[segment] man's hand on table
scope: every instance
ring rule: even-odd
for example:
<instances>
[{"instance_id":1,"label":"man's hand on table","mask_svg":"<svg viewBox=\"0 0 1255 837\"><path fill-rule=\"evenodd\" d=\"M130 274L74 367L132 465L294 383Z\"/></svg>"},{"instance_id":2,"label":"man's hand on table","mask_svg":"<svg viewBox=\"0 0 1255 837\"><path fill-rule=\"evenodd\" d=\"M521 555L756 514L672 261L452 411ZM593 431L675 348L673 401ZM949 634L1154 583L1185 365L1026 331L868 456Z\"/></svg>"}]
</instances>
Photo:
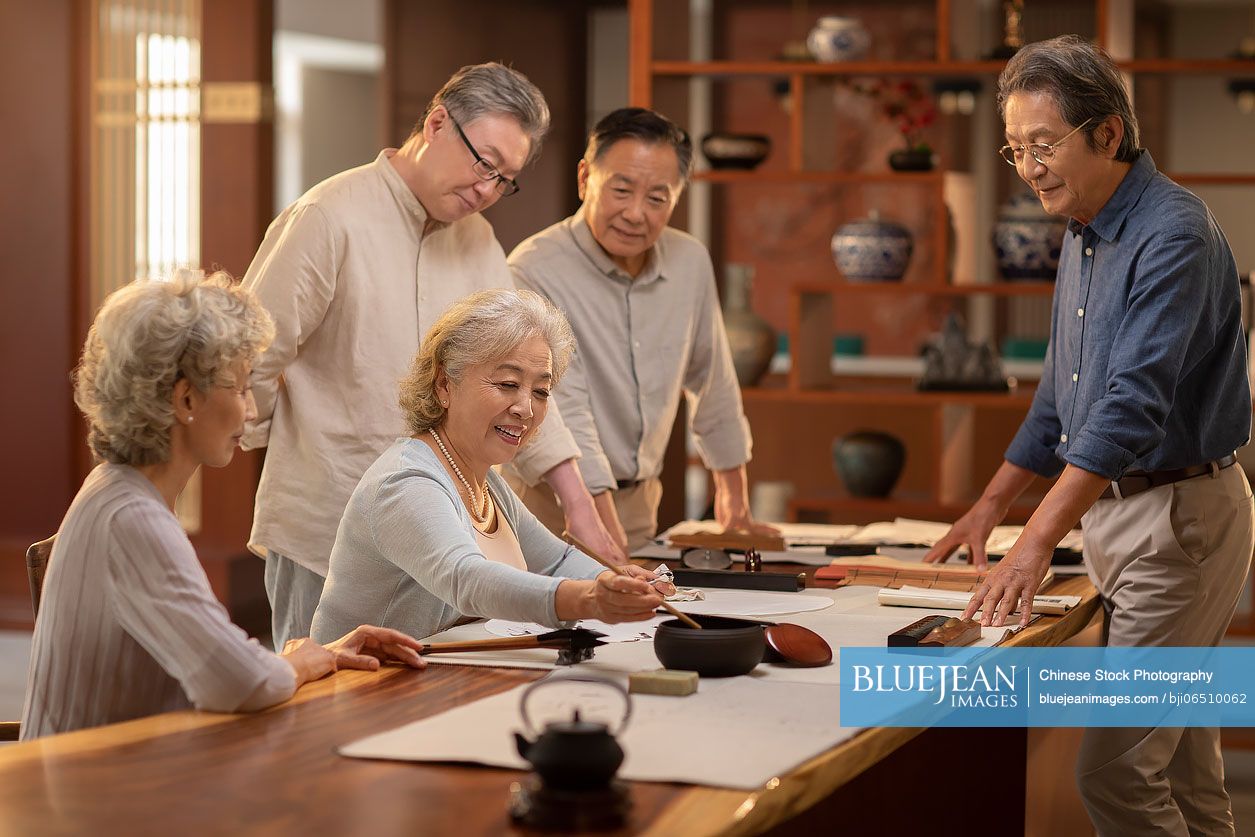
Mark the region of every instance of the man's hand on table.
<instances>
[{"instance_id":1,"label":"man's hand on table","mask_svg":"<svg viewBox=\"0 0 1255 837\"><path fill-rule=\"evenodd\" d=\"M738 532L771 537L778 537L781 533L776 527L754 520L750 512L745 465L712 472L715 480L715 499L714 508L716 521L725 532Z\"/></svg>"},{"instance_id":2,"label":"man's hand on table","mask_svg":"<svg viewBox=\"0 0 1255 837\"><path fill-rule=\"evenodd\" d=\"M968 563L973 563L978 570L984 570L987 566L986 544L990 534L994 528L1003 518L1003 513L992 504L981 500L951 526L947 533L929 550L923 560L928 563L945 562L961 546L968 546Z\"/></svg>"},{"instance_id":3,"label":"man's hand on table","mask_svg":"<svg viewBox=\"0 0 1255 837\"><path fill-rule=\"evenodd\" d=\"M1051 562L1053 547L1044 548L1028 544L1022 535L1013 547L975 591L961 618L965 620L973 617L976 611L983 611L980 622L983 627L1001 627L1005 625L1006 618L1018 605L1020 612L1019 627L1027 626L1031 617L1033 600Z\"/></svg>"}]
</instances>

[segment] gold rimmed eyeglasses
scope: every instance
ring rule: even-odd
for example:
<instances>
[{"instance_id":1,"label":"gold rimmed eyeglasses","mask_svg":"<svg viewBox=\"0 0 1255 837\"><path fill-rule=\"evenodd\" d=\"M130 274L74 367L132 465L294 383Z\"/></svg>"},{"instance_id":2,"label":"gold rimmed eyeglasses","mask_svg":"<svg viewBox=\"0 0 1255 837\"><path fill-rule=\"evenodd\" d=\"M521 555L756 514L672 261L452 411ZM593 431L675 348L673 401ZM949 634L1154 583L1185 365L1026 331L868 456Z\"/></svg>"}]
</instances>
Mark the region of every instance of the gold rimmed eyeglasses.
<instances>
[{"instance_id":1,"label":"gold rimmed eyeglasses","mask_svg":"<svg viewBox=\"0 0 1255 837\"><path fill-rule=\"evenodd\" d=\"M1061 139L1053 143L1033 143L1017 146L1005 145L999 149L998 153L1009 165L1016 167L1023 162L1026 153L1041 165L1047 165L1053 158L1057 148L1096 119L1098 117L1092 117L1071 131Z\"/></svg>"}]
</instances>

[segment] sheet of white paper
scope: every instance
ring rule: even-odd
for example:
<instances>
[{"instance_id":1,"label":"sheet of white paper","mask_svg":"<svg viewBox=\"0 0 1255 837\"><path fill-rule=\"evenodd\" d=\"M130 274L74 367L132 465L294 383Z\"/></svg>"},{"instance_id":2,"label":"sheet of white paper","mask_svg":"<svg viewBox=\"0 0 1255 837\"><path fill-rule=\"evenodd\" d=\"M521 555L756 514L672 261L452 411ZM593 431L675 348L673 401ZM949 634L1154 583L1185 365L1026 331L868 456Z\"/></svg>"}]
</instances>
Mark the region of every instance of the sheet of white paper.
<instances>
[{"instance_id":1,"label":"sheet of white paper","mask_svg":"<svg viewBox=\"0 0 1255 837\"><path fill-rule=\"evenodd\" d=\"M862 527L855 525L838 525L773 522L770 524L779 530L789 550L799 547L812 546L824 546L841 541L858 531ZM658 535L656 541L666 544L672 535L690 535L718 531L718 524L711 520L684 520Z\"/></svg>"},{"instance_id":2,"label":"sheet of white paper","mask_svg":"<svg viewBox=\"0 0 1255 837\"><path fill-rule=\"evenodd\" d=\"M900 588L882 588L878 593L877 599L879 604L886 606L941 609L965 610L971 599L971 594L967 592L930 588L904 586ZM1034 597L1034 613L1061 614L1079 605L1081 596L1054 596L1045 594Z\"/></svg>"},{"instance_id":3,"label":"sheet of white paper","mask_svg":"<svg viewBox=\"0 0 1255 837\"><path fill-rule=\"evenodd\" d=\"M822 597L829 603L823 609L797 613L769 620L801 625L815 631L827 641L834 651L834 663L824 667L802 668L766 663L759 664L748 677L758 682L838 685L840 681L840 647L851 646L886 647L888 635L914 621L900 609L880 606L877 602L878 587L850 586L845 588L809 590L804 594L782 594ZM596 649L593 659L563 670L595 673L622 677L632 672L657 669L661 665L654 652L652 641L612 643ZM426 658L430 664L441 664L546 669L556 668L556 652L545 648L463 654L433 655ZM483 621L455 627L429 638L425 642L463 641L492 638ZM1002 640L1006 629L986 628L976 646L991 646Z\"/></svg>"},{"instance_id":4,"label":"sheet of white paper","mask_svg":"<svg viewBox=\"0 0 1255 837\"><path fill-rule=\"evenodd\" d=\"M701 681L698 693L683 698L645 695L632 696L633 715L618 737L626 755L619 777L636 781L670 781L751 790L859 732L858 728L839 727L839 690L830 686L779 684L742 677ZM397 760L470 762L526 770L527 766L517 752L513 732L524 730L519 708L522 686L341 747L344 756ZM598 706L606 702L605 688L568 684L548 691L588 689L588 701ZM563 699L580 704L578 692ZM535 692L538 699L547 690Z\"/></svg>"},{"instance_id":5,"label":"sheet of white paper","mask_svg":"<svg viewBox=\"0 0 1255 837\"><path fill-rule=\"evenodd\" d=\"M792 593L776 593L760 591L727 590L704 588L705 601L671 602L676 609L689 614L752 617L765 617L820 610L831 607L834 600L822 594ZM614 624L605 623L598 620L579 620L575 626L605 633L603 641L616 643L651 640L658 624L673 616L662 614L649 621ZM511 637L544 634L554 629L535 623L521 622L493 619L485 622L485 630L494 636Z\"/></svg>"},{"instance_id":6,"label":"sheet of white paper","mask_svg":"<svg viewBox=\"0 0 1255 837\"><path fill-rule=\"evenodd\" d=\"M778 553L764 553L764 561L797 561L801 563L819 563L790 557L797 551L807 551L813 556L822 554L822 547L834 544L853 546L933 545L948 532L951 523L899 517L892 521L876 522L865 526L779 523L772 524L780 529L786 541L787 551ZM1003 555L1009 551L1025 527L1017 525L999 525L992 530L986 544L987 552ZM704 531L710 531L717 525L712 521L685 520L657 537L661 544L672 534L693 534ZM1083 545L1081 529L1069 531L1058 547L1080 552ZM674 557L674 552L666 557Z\"/></svg>"},{"instance_id":7,"label":"sheet of white paper","mask_svg":"<svg viewBox=\"0 0 1255 837\"><path fill-rule=\"evenodd\" d=\"M779 592L709 588L700 588L705 595L705 600L671 603L676 609L688 614L752 617L772 617L824 609L833 606L831 597L812 590L785 593Z\"/></svg>"}]
</instances>

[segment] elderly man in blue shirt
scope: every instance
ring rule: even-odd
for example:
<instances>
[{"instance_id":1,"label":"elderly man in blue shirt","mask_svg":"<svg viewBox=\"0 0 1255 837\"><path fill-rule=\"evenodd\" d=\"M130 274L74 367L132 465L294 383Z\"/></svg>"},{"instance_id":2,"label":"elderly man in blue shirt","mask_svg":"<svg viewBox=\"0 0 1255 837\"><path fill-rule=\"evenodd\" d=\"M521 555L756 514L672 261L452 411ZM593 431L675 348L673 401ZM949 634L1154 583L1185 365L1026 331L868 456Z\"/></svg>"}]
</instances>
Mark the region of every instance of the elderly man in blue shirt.
<instances>
[{"instance_id":1,"label":"elderly man in blue shirt","mask_svg":"<svg viewBox=\"0 0 1255 837\"><path fill-rule=\"evenodd\" d=\"M942 561L963 544L982 568L987 535L1036 476L1059 477L1033 515L1018 542L974 594L964 616L981 611L983 625L1001 625L1017 608L1022 626L1059 540L1081 521L1090 576L1104 599L1107 643L1113 646L1213 646L1219 644L1235 610L1253 552L1252 492L1233 454L1250 437L1251 411L1236 262L1216 221L1200 199L1158 172L1149 152L1139 148L1137 121L1119 71L1104 51L1071 35L1026 46L1010 61L999 79L998 99L1008 144L1000 152L1052 214L1068 217L1053 303L1051 337L1041 384L1003 463L979 499L927 556ZM1234 834L1216 729L1087 729L1077 764L1078 788L1100 834Z\"/></svg>"}]
</instances>

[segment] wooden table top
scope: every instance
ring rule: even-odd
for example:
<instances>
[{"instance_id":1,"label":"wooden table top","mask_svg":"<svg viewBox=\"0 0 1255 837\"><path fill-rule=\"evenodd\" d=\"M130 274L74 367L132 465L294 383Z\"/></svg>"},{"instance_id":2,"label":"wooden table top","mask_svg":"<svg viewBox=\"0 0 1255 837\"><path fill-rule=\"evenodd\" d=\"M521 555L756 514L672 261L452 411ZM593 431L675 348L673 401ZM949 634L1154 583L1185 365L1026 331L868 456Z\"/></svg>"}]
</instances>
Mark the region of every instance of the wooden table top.
<instances>
[{"instance_id":1,"label":"wooden table top","mask_svg":"<svg viewBox=\"0 0 1255 837\"><path fill-rule=\"evenodd\" d=\"M433 665L423 672L389 666L378 672L345 671L302 688L293 700L260 714L234 715L182 711L0 748L0 835L46 833L137 834L263 833L406 834L426 833L497 834L514 832L505 808L509 785L524 774L495 768L347 759L335 754L338 746L537 679L548 672ZM866 730L753 792L666 783L633 783L633 813L624 834L755 834L808 808L924 730L878 727ZM1008 644L1056 645L1084 628L1099 607L1093 588L1084 576L1058 580L1049 592L1083 596L1083 604L1062 617L1044 617Z\"/></svg>"}]
</instances>

